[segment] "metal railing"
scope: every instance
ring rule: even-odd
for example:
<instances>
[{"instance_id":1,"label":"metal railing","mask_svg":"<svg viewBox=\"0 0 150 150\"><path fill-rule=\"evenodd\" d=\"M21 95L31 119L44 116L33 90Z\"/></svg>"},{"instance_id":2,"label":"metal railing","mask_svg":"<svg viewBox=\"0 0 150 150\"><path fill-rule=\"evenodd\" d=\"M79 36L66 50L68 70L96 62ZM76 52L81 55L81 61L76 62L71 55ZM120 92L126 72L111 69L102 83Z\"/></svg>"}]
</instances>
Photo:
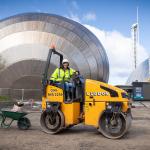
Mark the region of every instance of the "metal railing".
<instances>
[{"instance_id":1,"label":"metal railing","mask_svg":"<svg viewBox=\"0 0 150 150\"><path fill-rule=\"evenodd\" d=\"M42 90L40 89L22 89L6 88L0 88L0 96L1 100L5 99L4 100L8 99L15 100L23 100L21 101L32 99L37 100L41 100L42 92Z\"/></svg>"}]
</instances>

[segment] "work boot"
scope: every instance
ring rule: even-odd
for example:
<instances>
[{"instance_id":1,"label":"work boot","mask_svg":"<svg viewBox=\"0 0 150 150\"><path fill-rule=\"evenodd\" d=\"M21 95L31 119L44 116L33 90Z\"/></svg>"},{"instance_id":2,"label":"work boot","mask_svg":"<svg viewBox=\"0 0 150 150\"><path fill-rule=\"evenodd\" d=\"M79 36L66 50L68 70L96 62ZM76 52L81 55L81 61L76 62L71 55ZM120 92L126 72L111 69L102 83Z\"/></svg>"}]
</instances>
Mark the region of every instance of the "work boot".
<instances>
[{"instance_id":1,"label":"work boot","mask_svg":"<svg viewBox=\"0 0 150 150\"><path fill-rule=\"evenodd\" d=\"M69 92L66 91L65 94L65 101L68 102L71 100L70 97Z\"/></svg>"}]
</instances>

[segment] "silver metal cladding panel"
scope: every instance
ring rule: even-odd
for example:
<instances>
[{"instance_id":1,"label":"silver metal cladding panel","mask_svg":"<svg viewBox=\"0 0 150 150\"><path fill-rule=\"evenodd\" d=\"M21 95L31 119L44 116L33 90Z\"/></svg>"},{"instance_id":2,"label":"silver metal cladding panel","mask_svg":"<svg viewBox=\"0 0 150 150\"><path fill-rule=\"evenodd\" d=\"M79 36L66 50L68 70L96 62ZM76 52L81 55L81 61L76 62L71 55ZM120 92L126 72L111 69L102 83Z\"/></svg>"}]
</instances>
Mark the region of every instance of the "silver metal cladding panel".
<instances>
[{"instance_id":1,"label":"silver metal cladding panel","mask_svg":"<svg viewBox=\"0 0 150 150\"><path fill-rule=\"evenodd\" d=\"M147 59L141 63L131 74L128 79L126 83L127 85L131 85L132 83L133 82L137 80L137 81L141 82L145 82L149 80L150 78L150 73L148 72L150 72L149 68L150 70L149 65L149 59Z\"/></svg>"},{"instance_id":2,"label":"silver metal cladding panel","mask_svg":"<svg viewBox=\"0 0 150 150\"><path fill-rule=\"evenodd\" d=\"M67 18L56 15L51 14L39 13L27 13L10 17L0 21L0 53L2 57L6 62L5 67L0 73L0 75L1 87L14 87L14 82L16 85L16 81L21 81L18 79L24 78L24 76L34 76L34 70L36 71L36 75L41 76L43 71L42 69L44 63L38 63L45 61L48 53L48 49L51 44L55 44L57 50L61 52L64 56L64 57L69 59L72 68L79 70L84 77L103 81L107 82L109 74L109 65L107 56L105 51L102 45L95 35L86 28L80 24ZM52 62L52 66L51 73L58 65L58 58L53 57Z\"/></svg>"}]
</instances>

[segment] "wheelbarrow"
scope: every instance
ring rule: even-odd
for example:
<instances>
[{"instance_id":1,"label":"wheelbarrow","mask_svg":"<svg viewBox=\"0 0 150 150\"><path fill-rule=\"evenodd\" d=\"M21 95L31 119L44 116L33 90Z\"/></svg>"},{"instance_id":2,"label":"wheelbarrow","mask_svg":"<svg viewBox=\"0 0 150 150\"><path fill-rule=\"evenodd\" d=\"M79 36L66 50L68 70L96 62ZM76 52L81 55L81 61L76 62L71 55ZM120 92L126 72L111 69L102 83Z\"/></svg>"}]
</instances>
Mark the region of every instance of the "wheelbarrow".
<instances>
[{"instance_id":1,"label":"wheelbarrow","mask_svg":"<svg viewBox=\"0 0 150 150\"><path fill-rule=\"evenodd\" d=\"M23 112L14 112L10 110L6 109L1 109L0 114L0 124L2 128L9 128L11 125L13 121L17 121L17 125L19 129L24 130L30 129L28 128L32 125L31 124L30 120L26 117L25 116L29 113ZM9 123L6 123L6 119L10 118L8 119L10 119Z\"/></svg>"}]
</instances>

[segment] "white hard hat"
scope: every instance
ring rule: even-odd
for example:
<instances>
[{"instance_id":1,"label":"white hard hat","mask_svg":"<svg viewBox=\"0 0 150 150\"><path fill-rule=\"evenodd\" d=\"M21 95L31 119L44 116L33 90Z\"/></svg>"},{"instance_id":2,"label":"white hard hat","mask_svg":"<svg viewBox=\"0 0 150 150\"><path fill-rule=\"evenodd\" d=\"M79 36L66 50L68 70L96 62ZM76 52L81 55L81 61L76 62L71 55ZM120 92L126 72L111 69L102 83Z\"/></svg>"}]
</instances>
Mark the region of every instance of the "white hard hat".
<instances>
[{"instance_id":1,"label":"white hard hat","mask_svg":"<svg viewBox=\"0 0 150 150\"><path fill-rule=\"evenodd\" d=\"M63 59L62 64L65 63L69 63L68 59Z\"/></svg>"}]
</instances>

